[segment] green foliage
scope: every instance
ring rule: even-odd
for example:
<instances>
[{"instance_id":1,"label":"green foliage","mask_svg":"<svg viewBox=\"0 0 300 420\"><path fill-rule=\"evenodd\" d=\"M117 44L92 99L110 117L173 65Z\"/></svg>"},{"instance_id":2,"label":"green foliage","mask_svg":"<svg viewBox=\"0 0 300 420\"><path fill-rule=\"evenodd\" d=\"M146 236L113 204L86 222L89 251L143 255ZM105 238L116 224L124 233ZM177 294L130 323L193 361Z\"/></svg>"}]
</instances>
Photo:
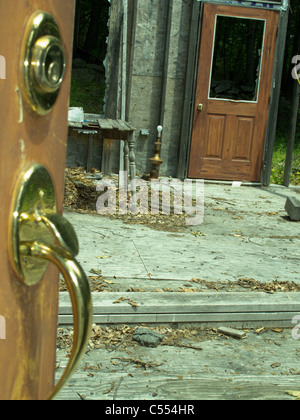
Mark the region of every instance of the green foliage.
<instances>
[{"instance_id":1,"label":"green foliage","mask_svg":"<svg viewBox=\"0 0 300 420\"><path fill-rule=\"evenodd\" d=\"M271 172L271 183L283 185L284 170L285 168L286 148L282 145L277 145L275 148L273 158L273 166ZM292 170L290 180L290 185L300 185L300 145L298 144L295 148L294 152L294 156L292 164Z\"/></svg>"},{"instance_id":2,"label":"green foliage","mask_svg":"<svg viewBox=\"0 0 300 420\"><path fill-rule=\"evenodd\" d=\"M76 7L76 13L80 17L78 25L75 29L76 34L75 39L77 43L76 47L79 47L87 51L101 62L105 59L106 51L106 38L108 35L108 26L109 10L110 4L108 0L77 0Z\"/></svg>"},{"instance_id":3,"label":"green foliage","mask_svg":"<svg viewBox=\"0 0 300 420\"><path fill-rule=\"evenodd\" d=\"M273 163L271 173L271 183L274 184L283 184L284 169L286 153L286 147L282 145L280 140L280 142L276 143L273 155Z\"/></svg>"},{"instance_id":4,"label":"green foliage","mask_svg":"<svg viewBox=\"0 0 300 420\"><path fill-rule=\"evenodd\" d=\"M274 148L273 161L271 173L271 183L278 184L283 184L287 145L287 141L290 123L291 108L289 102L282 98L280 103L278 121L275 144ZM290 182L293 185L300 185L300 118L298 117L297 129L296 130L295 141Z\"/></svg>"},{"instance_id":5,"label":"green foliage","mask_svg":"<svg viewBox=\"0 0 300 420\"><path fill-rule=\"evenodd\" d=\"M98 82L92 81L85 81L71 80L70 107L83 107L85 113L91 113L102 114L103 110L105 91L105 83L97 81Z\"/></svg>"},{"instance_id":6,"label":"green foliage","mask_svg":"<svg viewBox=\"0 0 300 420\"><path fill-rule=\"evenodd\" d=\"M106 39L108 35L108 21L110 4L108 0L76 0L76 14L74 34L73 58L80 58L87 63L97 64L101 67L107 51ZM85 113L95 113L99 114L103 113L103 109L105 93L105 83L102 79L100 72L95 77L93 81L84 80L83 78L72 77L70 97L70 107L83 107Z\"/></svg>"}]
</instances>

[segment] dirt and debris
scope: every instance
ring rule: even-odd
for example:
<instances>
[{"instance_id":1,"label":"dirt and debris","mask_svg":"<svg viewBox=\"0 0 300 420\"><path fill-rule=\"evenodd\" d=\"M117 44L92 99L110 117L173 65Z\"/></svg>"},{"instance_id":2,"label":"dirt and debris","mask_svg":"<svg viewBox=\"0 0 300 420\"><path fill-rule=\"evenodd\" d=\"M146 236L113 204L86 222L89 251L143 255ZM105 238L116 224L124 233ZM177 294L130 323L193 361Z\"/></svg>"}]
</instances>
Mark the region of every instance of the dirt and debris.
<instances>
[{"instance_id":1,"label":"dirt and debris","mask_svg":"<svg viewBox=\"0 0 300 420\"><path fill-rule=\"evenodd\" d=\"M161 341L162 341L164 336L161 334L148 328L142 327L138 327L135 331L133 335L133 340L137 341L140 345L148 347L157 347Z\"/></svg>"},{"instance_id":2,"label":"dirt and debris","mask_svg":"<svg viewBox=\"0 0 300 420\"><path fill-rule=\"evenodd\" d=\"M126 301L134 308L138 307L138 306L137 302L133 301L132 300L128 298L120 297L119 299L113 302L113 304L116 304L121 302Z\"/></svg>"},{"instance_id":3,"label":"dirt and debris","mask_svg":"<svg viewBox=\"0 0 300 420\"><path fill-rule=\"evenodd\" d=\"M106 279L101 275L88 276L91 292L123 292L121 291L131 292L135 291L138 292L150 291L159 293L164 292L190 293L212 291L218 292L231 291L244 291L242 290L261 292L272 294L282 292L300 292L300 284L289 281L282 281L276 280L269 282L261 282L252 278L241 278L236 281L223 281L215 282L202 279L193 278L189 281L189 285L186 281L183 286L165 287L157 287L154 281L153 286L150 280L144 282L144 288L135 287L124 288L123 284L119 284L117 276L114 280ZM60 292L68 291L67 286L64 279L61 276L60 283ZM136 307L137 303L133 301L128 302L131 306ZM118 303L128 298L121 298Z\"/></svg>"},{"instance_id":4,"label":"dirt and debris","mask_svg":"<svg viewBox=\"0 0 300 420\"><path fill-rule=\"evenodd\" d=\"M96 213L96 205L97 199L99 195L96 191L96 186L94 181L87 178L87 174L84 168L80 167L76 168L65 168L65 179L64 202L64 206L75 211L82 213ZM93 169L91 170L95 172L97 170Z\"/></svg>"},{"instance_id":5,"label":"dirt and debris","mask_svg":"<svg viewBox=\"0 0 300 420\"><path fill-rule=\"evenodd\" d=\"M151 327L152 331L163 335L163 340L156 348L142 347L132 339L137 327L125 325L107 327L103 326L93 326L92 335L87 352L71 380L59 395L60 400L116 400L120 399L127 400L135 399L142 400L176 400L187 399L194 400L221 399L234 400L243 399L248 400L285 399L290 400L299 398L299 342L292 338L290 329L284 328L280 332L270 328L244 329L247 334L243 340L237 340L232 337L219 334L216 329L187 328L159 326ZM63 372L70 353L73 336L70 330L59 329L57 377Z\"/></svg>"},{"instance_id":6,"label":"dirt and debris","mask_svg":"<svg viewBox=\"0 0 300 420\"><path fill-rule=\"evenodd\" d=\"M244 339L246 336L246 332L244 331L237 330L237 329L220 326L217 330L218 332L231 337L238 339Z\"/></svg>"},{"instance_id":7,"label":"dirt and debris","mask_svg":"<svg viewBox=\"0 0 300 420\"><path fill-rule=\"evenodd\" d=\"M76 168L65 168L65 175L64 207L69 210L81 213L98 214L96 207L97 199L104 193L96 191L98 180L87 178L86 170L81 167ZM102 217L109 217L112 219L119 219L128 224L141 224L146 225L156 230L160 230L174 232L181 232L185 230L186 226L186 214L175 214L170 207L170 214L165 214L162 208L157 209L158 214L152 214L150 207L146 214L128 212L124 214L120 214L119 209L119 199L118 176L110 175L112 176L103 176L103 181L107 180L115 182L116 188L116 214L101 214ZM127 206L132 198L131 192L127 192ZM99 171L92 169L92 173L99 174ZM150 198L148 203L151 203Z\"/></svg>"},{"instance_id":8,"label":"dirt and debris","mask_svg":"<svg viewBox=\"0 0 300 420\"><path fill-rule=\"evenodd\" d=\"M291 391L286 391L286 393L296 398L294 399L296 400L300 400L300 391L295 391L289 390Z\"/></svg>"},{"instance_id":9,"label":"dirt and debris","mask_svg":"<svg viewBox=\"0 0 300 420\"><path fill-rule=\"evenodd\" d=\"M283 292L300 292L300 284L296 284L295 282L275 280L271 282L265 283L260 282L252 278L240 278L236 283L236 285L255 291L260 291L268 293Z\"/></svg>"},{"instance_id":10,"label":"dirt and debris","mask_svg":"<svg viewBox=\"0 0 300 420\"><path fill-rule=\"evenodd\" d=\"M136 250L149 229L142 226L137 235L133 226L125 226L125 232L115 232L115 227L108 228L109 220L93 217L97 222L95 231L104 232L108 240L99 244L96 236L92 238L95 243L86 239L86 226L79 220L78 227L84 227L81 237L83 249L86 244L90 251L81 254L81 259L84 264L88 262L94 245L93 260L85 267L92 292L121 292L115 299L130 291L189 293L204 292L262 292L270 294L300 292L297 266L300 256L297 250L299 237L293 225L286 220L282 199L277 192L273 196L260 189L245 189L208 185L206 189L205 204L206 217L202 226L186 228L185 215L144 214L106 215L113 219L121 219L124 223L144 224L154 229L183 232L177 235L163 232L153 232L163 244L163 254L154 239L151 246L160 257L162 253L178 277L169 274L168 267L157 267L145 258L146 265L143 269L129 272L133 260L127 252L126 270L113 271L119 262L117 251L122 249L121 237L134 243ZM133 338L138 327L131 325L94 325L86 354L73 380L61 395L66 399L127 399L133 397L144 399L181 399L187 397L197 399L206 397L232 399L291 399L299 397L299 342L292 333L297 327L291 322L290 328L282 328L281 324L269 328L266 322L257 323L255 328L244 329L244 324L237 327L247 334L242 341L219 333L217 328L206 329L202 326L174 324L152 326L144 324L140 325L162 335L163 339L156 348L140 346ZM74 212L70 217L77 218L75 212L96 214L96 204L99 194L96 190L97 181L86 178L86 173L82 168L66 169L65 207ZM60 328L57 341L59 368L61 373L72 348L73 330ZM120 242L115 254L107 244L116 239ZM181 264L183 260L188 277L182 277ZM132 306L136 303L134 298L124 303ZM62 280L60 290L68 290ZM147 254L144 246L140 258ZM117 178L109 177L117 183Z\"/></svg>"},{"instance_id":11,"label":"dirt and debris","mask_svg":"<svg viewBox=\"0 0 300 420\"><path fill-rule=\"evenodd\" d=\"M223 335L215 329L204 329L199 327L191 328L175 328L167 326L155 326L150 329L145 323L140 326L131 326L127 325L107 326L93 325L92 329L91 338L89 342L89 349L104 349L113 351L120 347L129 348L139 346L138 341L134 339L140 329L150 332L155 336L159 337L159 341L158 345L167 346L174 346L202 350L195 344L207 339L214 339ZM71 351L73 340L73 328L59 328L58 331L57 345L58 349L64 349L67 355Z\"/></svg>"},{"instance_id":12,"label":"dirt and debris","mask_svg":"<svg viewBox=\"0 0 300 420\"><path fill-rule=\"evenodd\" d=\"M210 340L231 340L236 341L234 335L230 335L226 336L222 327L210 328L204 328L200 326L183 327L177 326L159 325L150 327L146 324L135 326L122 324L113 326L97 325L93 324L92 330L87 353L93 349L104 349L112 352L121 348L126 350L131 349L135 349L141 345L139 339L135 339L139 336L147 334L157 338L156 346L141 344L149 347L172 346L185 349L202 350L200 343ZM265 335L267 342L273 341L278 346L282 345L276 340L286 337L286 333L290 334L290 329L284 328L260 327L262 328L246 328L242 330L238 330L231 328L227 328L227 330L238 331L243 338L243 342L250 340L255 336ZM58 349L63 349L68 356L72 348L73 338L73 328L58 328L57 345Z\"/></svg>"}]
</instances>

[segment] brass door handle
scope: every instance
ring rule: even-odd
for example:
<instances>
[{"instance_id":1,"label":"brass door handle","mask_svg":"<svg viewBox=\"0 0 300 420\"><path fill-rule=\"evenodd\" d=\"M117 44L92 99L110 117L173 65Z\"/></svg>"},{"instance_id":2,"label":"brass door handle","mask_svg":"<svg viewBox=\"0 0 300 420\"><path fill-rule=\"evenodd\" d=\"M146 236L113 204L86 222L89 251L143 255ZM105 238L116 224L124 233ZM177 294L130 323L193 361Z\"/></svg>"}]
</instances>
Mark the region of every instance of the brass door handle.
<instances>
[{"instance_id":1,"label":"brass door handle","mask_svg":"<svg viewBox=\"0 0 300 420\"><path fill-rule=\"evenodd\" d=\"M198 111L203 111L204 107L202 103L199 103L197 107Z\"/></svg>"},{"instance_id":2,"label":"brass door handle","mask_svg":"<svg viewBox=\"0 0 300 420\"><path fill-rule=\"evenodd\" d=\"M20 246L22 255L49 261L55 264L63 275L67 285L71 298L74 317L74 327L73 346L68 365L61 378L47 399L53 399L58 393L70 378L77 366L86 349L90 335L92 310L91 297L89 285L84 272L79 264L69 252L60 246L50 246L35 242L30 243L22 243Z\"/></svg>"},{"instance_id":3,"label":"brass door handle","mask_svg":"<svg viewBox=\"0 0 300 420\"><path fill-rule=\"evenodd\" d=\"M66 282L71 298L74 320L74 331L73 348L68 365L61 378L47 399L53 399L70 378L85 351L90 335L92 320L92 304L90 288L85 273L75 258L79 250L77 236L71 224L64 218L56 213L56 202L53 183L49 173L42 165L34 164L22 176L16 193L10 230L12 247L10 251L12 265L20 282L29 287L38 283L43 276L50 262L54 263L58 267Z\"/></svg>"}]
</instances>

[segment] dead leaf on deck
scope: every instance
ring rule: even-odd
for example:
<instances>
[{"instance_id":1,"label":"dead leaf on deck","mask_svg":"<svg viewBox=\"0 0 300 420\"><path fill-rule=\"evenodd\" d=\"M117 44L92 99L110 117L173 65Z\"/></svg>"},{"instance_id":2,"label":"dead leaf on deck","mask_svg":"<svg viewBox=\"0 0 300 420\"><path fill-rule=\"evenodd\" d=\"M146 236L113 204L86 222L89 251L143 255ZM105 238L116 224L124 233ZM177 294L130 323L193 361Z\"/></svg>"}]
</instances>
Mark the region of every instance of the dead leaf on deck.
<instances>
[{"instance_id":1,"label":"dead leaf on deck","mask_svg":"<svg viewBox=\"0 0 300 420\"><path fill-rule=\"evenodd\" d=\"M283 329L281 328L271 328L272 331L279 333L283 331Z\"/></svg>"},{"instance_id":2,"label":"dead leaf on deck","mask_svg":"<svg viewBox=\"0 0 300 420\"><path fill-rule=\"evenodd\" d=\"M198 291L196 289L184 287L180 287L178 290L178 292L185 292L189 293Z\"/></svg>"},{"instance_id":3,"label":"dead leaf on deck","mask_svg":"<svg viewBox=\"0 0 300 420\"><path fill-rule=\"evenodd\" d=\"M113 304L116 304L126 300L126 298L122 297L119 298L119 299L113 302Z\"/></svg>"},{"instance_id":4,"label":"dead leaf on deck","mask_svg":"<svg viewBox=\"0 0 300 420\"><path fill-rule=\"evenodd\" d=\"M285 391L285 393L290 395L297 398L294 399L299 400L300 400L300 391L295 391L291 390L289 391Z\"/></svg>"},{"instance_id":5,"label":"dead leaf on deck","mask_svg":"<svg viewBox=\"0 0 300 420\"><path fill-rule=\"evenodd\" d=\"M272 368L276 368L281 366L281 363L275 362L270 365Z\"/></svg>"},{"instance_id":6,"label":"dead leaf on deck","mask_svg":"<svg viewBox=\"0 0 300 420\"><path fill-rule=\"evenodd\" d=\"M264 330L264 327L257 329L254 331L259 334L260 333Z\"/></svg>"},{"instance_id":7,"label":"dead leaf on deck","mask_svg":"<svg viewBox=\"0 0 300 420\"><path fill-rule=\"evenodd\" d=\"M127 299L129 304L133 307L138 307L138 306L137 302L132 301L131 299Z\"/></svg>"},{"instance_id":8,"label":"dead leaf on deck","mask_svg":"<svg viewBox=\"0 0 300 420\"><path fill-rule=\"evenodd\" d=\"M201 283L201 279L192 278L192 279L188 281L196 283Z\"/></svg>"},{"instance_id":9,"label":"dead leaf on deck","mask_svg":"<svg viewBox=\"0 0 300 420\"><path fill-rule=\"evenodd\" d=\"M107 388L109 389L103 391L103 394L107 394L111 392L114 388L115 384L115 380L110 386L110 388Z\"/></svg>"},{"instance_id":10,"label":"dead leaf on deck","mask_svg":"<svg viewBox=\"0 0 300 420\"><path fill-rule=\"evenodd\" d=\"M138 307L138 303L131 300L132 299L122 297L117 300L113 302L113 304L122 303L120 302L126 301L133 307Z\"/></svg>"}]
</instances>

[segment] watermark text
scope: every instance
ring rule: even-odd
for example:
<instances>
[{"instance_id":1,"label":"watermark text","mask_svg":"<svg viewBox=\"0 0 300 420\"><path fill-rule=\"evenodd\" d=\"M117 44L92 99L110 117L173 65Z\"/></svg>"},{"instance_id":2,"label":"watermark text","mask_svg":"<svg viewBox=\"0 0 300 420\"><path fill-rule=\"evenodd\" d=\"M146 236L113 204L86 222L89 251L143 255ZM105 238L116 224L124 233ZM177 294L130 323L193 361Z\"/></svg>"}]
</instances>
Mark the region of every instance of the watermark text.
<instances>
[{"instance_id":1,"label":"watermark text","mask_svg":"<svg viewBox=\"0 0 300 420\"><path fill-rule=\"evenodd\" d=\"M295 55L292 59L292 64L296 64L295 65L292 70L292 73L291 73L294 80L297 80L300 85L300 55Z\"/></svg>"},{"instance_id":2,"label":"watermark text","mask_svg":"<svg viewBox=\"0 0 300 420\"><path fill-rule=\"evenodd\" d=\"M6 80L6 62L5 57L4 57L0 55L0 79L4 80L5 78Z\"/></svg>"},{"instance_id":3,"label":"watermark text","mask_svg":"<svg viewBox=\"0 0 300 420\"><path fill-rule=\"evenodd\" d=\"M5 340L6 338L6 321L4 317L2 316L0 316L0 340Z\"/></svg>"},{"instance_id":4,"label":"watermark text","mask_svg":"<svg viewBox=\"0 0 300 420\"><path fill-rule=\"evenodd\" d=\"M299 340L300 338L300 315L297 315L292 318L292 324L296 324L294 328L292 330L292 338L295 340Z\"/></svg>"},{"instance_id":5,"label":"watermark text","mask_svg":"<svg viewBox=\"0 0 300 420\"><path fill-rule=\"evenodd\" d=\"M97 201L96 206L98 214L137 214L150 214L154 215L163 214L186 215L186 224L190 226L199 225L204 221L204 180L189 180L169 179L165 178L152 180L148 182L142 179L137 179L131 180L128 184L126 171L119 172L119 184L110 179L99 181L96 188L97 192L102 192Z\"/></svg>"}]
</instances>

